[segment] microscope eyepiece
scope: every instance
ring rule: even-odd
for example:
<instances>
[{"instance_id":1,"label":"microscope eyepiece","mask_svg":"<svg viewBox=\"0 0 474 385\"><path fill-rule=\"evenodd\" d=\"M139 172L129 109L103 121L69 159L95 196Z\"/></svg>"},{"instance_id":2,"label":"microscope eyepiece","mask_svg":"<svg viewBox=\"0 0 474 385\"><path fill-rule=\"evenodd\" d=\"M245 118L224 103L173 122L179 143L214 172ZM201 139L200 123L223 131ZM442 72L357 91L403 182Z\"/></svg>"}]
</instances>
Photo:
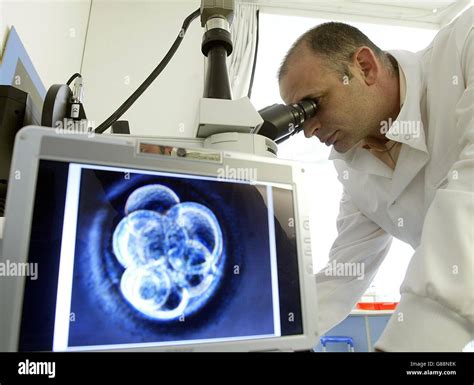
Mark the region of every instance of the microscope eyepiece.
<instances>
[{"instance_id":1,"label":"microscope eyepiece","mask_svg":"<svg viewBox=\"0 0 474 385\"><path fill-rule=\"evenodd\" d=\"M315 101L310 99L304 99L297 103L291 105L275 104L258 111L264 121L254 132L254 133L265 136L273 140L277 143L280 143L287 139L291 136L299 132L303 129L303 123L315 115L317 110L317 106Z\"/></svg>"}]
</instances>

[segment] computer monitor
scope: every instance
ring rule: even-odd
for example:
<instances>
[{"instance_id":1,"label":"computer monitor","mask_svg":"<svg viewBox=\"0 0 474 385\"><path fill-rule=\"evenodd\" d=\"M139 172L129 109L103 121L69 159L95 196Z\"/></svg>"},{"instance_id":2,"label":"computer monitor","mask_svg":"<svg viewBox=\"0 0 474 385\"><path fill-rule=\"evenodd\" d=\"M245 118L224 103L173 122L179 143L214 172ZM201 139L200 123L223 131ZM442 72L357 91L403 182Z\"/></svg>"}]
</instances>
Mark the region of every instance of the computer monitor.
<instances>
[{"instance_id":1,"label":"computer monitor","mask_svg":"<svg viewBox=\"0 0 474 385\"><path fill-rule=\"evenodd\" d=\"M0 85L10 85L28 94L23 122L23 126L41 124L41 114L46 93L46 89L26 50L16 29L13 26L8 33L5 49L0 58Z\"/></svg>"},{"instance_id":2,"label":"computer monitor","mask_svg":"<svg viewBox=\"0 0 474 385\"><path fill-rule=\"evenodd\" d=\"M2 255L3 275L0 279L0 296L5 307L0 316L0 350L38 351L129 350L265 351L270 350L307 350L315 345L317 337L317 303L315 279L312 271L308 215L304 185L304 168L294 163L242 154L190 147L163 145L156 139L103 135L92 137L79 134L60 134L46 128L26 127L17 135L11 175L20 175L9 191Z\"/></svg>"},{"instance_id":3,"label":"computer monitor","mask_svg":"<svg viewBox=\"0 0 474 385\"><path fill-rule=\"evenodd\" d=\"M8 182L8 176L10 168L14 136L22 126L41 124L41 114L46 90L15 28L13 26L8 33L5 49L0 46L0 217L4 216L4 208Z\"/></svg>"}]
</instances>

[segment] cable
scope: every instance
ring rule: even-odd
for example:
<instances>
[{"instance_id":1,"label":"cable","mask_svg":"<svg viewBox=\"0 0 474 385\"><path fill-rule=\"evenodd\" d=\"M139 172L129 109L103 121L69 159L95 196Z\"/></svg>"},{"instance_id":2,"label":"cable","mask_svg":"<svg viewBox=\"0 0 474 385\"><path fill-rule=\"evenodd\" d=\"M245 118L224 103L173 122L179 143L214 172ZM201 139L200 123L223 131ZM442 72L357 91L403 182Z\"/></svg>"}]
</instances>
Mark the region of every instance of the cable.
<instances>
[{"instance_id":1,"label":"cable","mask_svg":"<svg viewBox=\"0 0 474 385\"><path fill-rule=\"evenodd\" d=\"M143 93L163 70L172 58L180 45L191 22L200 15L200 9L198 9L190 14L184 21L181 29L175 41L163 59L148 77L136 90L114 113L94 130L94 133L100 134L105 131L124 114Z\"/></svg>"},{"instance_id":2,"label":"cable","mask_svg":"<svg viewBox=\"0 0 474 385\"><path fill-rule=\"evenodd\" d=\"M259 14L260 10L257 10L256 15L256 21L257 25L256 34L256 44L254 57L250 82L249 86L248 95L247 95L250 100L251 96L254 80L257 62L260 34L259 30L260 28L260 18Z\"/></svg>"},{"instance_id":3,"label":"cable","mask_svg":"<svg viewBox=\"0 0 474 385\"><path fill-rule=\"evenodd\" d=\"M69 86L72 82L73 81L78 77L82 77L83 76L79 73L75 73L75 74L71 76L69 80L68 80L66 84Z\"/></svg>"}]
</instances>

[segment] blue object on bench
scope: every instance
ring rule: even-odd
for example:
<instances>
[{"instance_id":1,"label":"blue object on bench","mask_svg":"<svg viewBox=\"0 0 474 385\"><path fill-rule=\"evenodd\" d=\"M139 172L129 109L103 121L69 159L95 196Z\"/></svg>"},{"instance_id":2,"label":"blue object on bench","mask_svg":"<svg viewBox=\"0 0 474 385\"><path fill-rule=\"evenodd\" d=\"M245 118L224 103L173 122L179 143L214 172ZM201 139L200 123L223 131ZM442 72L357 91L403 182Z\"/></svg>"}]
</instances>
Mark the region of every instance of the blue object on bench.
<instances>
[{"instance_id":1,"label":"blue object on bench","mask_svg":"<svg viewBox=\"0 0 474 385\"><path fill-rule=\"evenodd\" d=\"M320 341L323 348L323 351L327 351L326 347L327 343L346 343L348 347L348 351L353 352L354 352L354 343L352 338L348 336L323 336L325 337L321 337Z\"/></svg>"}]
</instances>

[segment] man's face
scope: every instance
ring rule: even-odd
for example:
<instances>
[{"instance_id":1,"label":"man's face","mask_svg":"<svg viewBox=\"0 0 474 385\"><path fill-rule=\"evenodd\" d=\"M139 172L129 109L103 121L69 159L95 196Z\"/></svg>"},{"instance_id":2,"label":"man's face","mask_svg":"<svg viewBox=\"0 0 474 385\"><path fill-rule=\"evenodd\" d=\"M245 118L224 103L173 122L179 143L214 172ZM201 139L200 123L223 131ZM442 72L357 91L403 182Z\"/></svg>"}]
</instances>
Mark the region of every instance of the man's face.
<instances>
[{"instance_id":1,"label":"man's face","mask_svg":"<svg viewBox=\"0 0 474 385\"><path fill-rule=\"evenodd\" d=\"M316 101L318 107L316 115L304 123L305 137L317 136L319 140L329 146L333 145L337 152L343 153L349 150L363 139L372 135L381 128L377 110L377 102L374 98L374 91L364 82L362 74L356 67L351 66L353 77L349 79L333 70L323 59L305 50L297 57L293 57L290 61L289 69L280 82L280 94L286 104L292 104L304 99L312 99Z\"/></svg>"}]
</instances>

